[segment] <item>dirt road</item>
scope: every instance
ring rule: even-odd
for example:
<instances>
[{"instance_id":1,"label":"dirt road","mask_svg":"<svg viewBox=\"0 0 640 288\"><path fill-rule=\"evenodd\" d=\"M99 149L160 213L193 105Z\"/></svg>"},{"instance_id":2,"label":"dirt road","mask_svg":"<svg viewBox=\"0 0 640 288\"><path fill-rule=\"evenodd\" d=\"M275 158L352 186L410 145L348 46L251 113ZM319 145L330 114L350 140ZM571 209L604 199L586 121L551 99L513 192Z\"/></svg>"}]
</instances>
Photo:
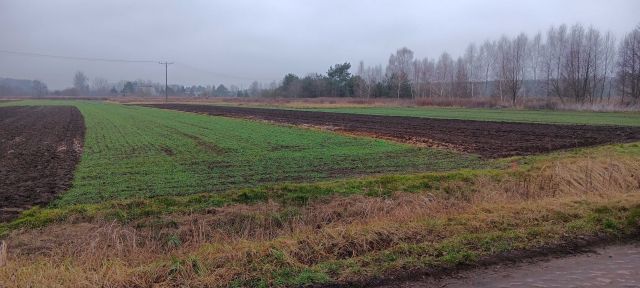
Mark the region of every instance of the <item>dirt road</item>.
<instances>
[{"instance_id":1,"label":"dirt road","mask_svg":"<svg viewBox=\"0 0 640 288\"><path fill-rule=\"evenodd\" d=\"M452 278L440 279L426 279L419 281L412 281L381 286L385 288L398 287L404 288L437 287L457 288L468 287L486 288L495 287L640 287L640 243L595 249L593 253L582 254L543 261L530 264L524 263L512 265L497 266L464 272Z\"/></svg>"}]
</instances>

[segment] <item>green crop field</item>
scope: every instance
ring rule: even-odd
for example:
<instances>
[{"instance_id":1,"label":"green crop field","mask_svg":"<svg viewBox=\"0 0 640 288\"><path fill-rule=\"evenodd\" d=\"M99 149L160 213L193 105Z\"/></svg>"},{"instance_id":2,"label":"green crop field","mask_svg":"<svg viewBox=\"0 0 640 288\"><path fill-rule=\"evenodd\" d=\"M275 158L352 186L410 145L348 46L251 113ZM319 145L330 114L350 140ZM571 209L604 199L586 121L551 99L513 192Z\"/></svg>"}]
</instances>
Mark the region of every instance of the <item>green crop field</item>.
<instances>
[{"instance_id":1,"label":"green crop field","mask_svg":"<svg viewBox=\"0 0 640 288\"><path fill-rule=\"evenodd\" d=\"M420 148L381 140L344 136L329 132L267 124L254 121L209 116L132 106L83 101L26 101L6 103L2 105L73 105L79 108L85 118L86 132L84 150L81 161L76 171L72 189L62 195L56 204L95 203L103 200L166 195L181 195L205 192L216 192L268 183L314 181L377 173L431 171L439 171L480 166L484 162L475 156L434 149Z\"/></svg>"},{"instance_id":2,"label":"green crop field","mask_svg":"<svg viewBox=\"0 0 640 288\"><path fill-rule=\"evenodd\" d=\"M346 107L344 108L328 108L306 109L305 110L348 113L395 116L403 116L450 119L493 121L521 122L540 123L575 124L598 125L617 125L640 126L640 113L636 112L591 112L569 111L527 110L499 109L463 108L419 107Z\"/></svg>"},{"instance_id":3,"label":"green crop field","mask_svg":"<svg viewBox=\"0 0 640 288\"><path fill-rule=\"evenodd\" d=\"M71 188L47 207L32 207L10 222L0 224L0 240L10 243L9 257L0 273L0 285L15 282L33 287L51 286L74 287L81 283L91 286L305 287L315 285L351 285L351 279L363 279L363 287L380 277L391 279L406 271L447 271L453 267L481 265L484 259L503 259L505 255L546 255L555 249L637 238L640 220L639 171L640 143L615 144L553 152L547 154L485 160L474 155L417 147L393 142L270 123L92 101L23 101L0 103L0 105L74 105L83 113L86 126L84 150ZM625 114L610 113L608 117L588 119L566 116L563 121L591 121L595 124L607 124ZM453 110L468 118L481 117L484 110ZM519 111L499 110L503 119L514 119ZM390 107L382 112L411 110ZM522 116L523 121L532 121L532 116Z\"/></svg>"}]
</instances>

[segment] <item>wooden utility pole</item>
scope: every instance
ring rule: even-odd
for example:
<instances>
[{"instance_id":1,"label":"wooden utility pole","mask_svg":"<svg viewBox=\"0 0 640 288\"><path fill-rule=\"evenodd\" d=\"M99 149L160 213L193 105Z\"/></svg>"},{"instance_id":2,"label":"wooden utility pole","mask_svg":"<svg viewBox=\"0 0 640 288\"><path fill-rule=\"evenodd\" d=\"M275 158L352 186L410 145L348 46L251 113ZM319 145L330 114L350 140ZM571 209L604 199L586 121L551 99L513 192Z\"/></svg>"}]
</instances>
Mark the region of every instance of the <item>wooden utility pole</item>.
<instances>
[{"instance_id":1,"label":"wooden utility pole","mask_svg":"<svg viewBox=\"0 0 640 288\"><path fill-rule=\"evenodd\" d=\"M161 64L165 65L165 103L169 102L168 101L168 65L173 64L175 64L172 62L159 62L159 64Z\"/></svg>"}]
</instances>

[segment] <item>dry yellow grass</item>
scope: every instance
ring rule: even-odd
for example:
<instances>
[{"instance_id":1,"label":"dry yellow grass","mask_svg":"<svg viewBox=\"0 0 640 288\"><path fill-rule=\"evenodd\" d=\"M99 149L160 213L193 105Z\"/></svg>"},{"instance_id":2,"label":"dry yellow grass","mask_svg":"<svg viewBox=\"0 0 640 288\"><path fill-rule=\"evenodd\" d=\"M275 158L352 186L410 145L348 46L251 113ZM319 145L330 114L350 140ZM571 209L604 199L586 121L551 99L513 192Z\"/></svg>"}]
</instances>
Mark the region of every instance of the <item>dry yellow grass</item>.
<instances>
[{"instance_id":1,"label":"dry yellow grass","mask_svg":"<svg viewBox=\"0 0 640 288\"><path fill-rule=\"evenodd\" d=\"M502 237L512 237L508 249L525 249L558 243L576 236L589 236L594 227L578 225L599 209L612 209L613 221L640 205L640 161L632 157L600 155L596 157L582 156L543 161L527 172L506 177L479 176L468 182L455 183L446 188L447 193L406 193L399 191L388 197L348 196L322 199L301 207L270 203L228 206L190 215L168 215L125 224L100 220L89 222L70 220L38 229L13 231L7 239L9 245L7 265L0 270L0 286L15 287L37 287L50 286L83 287L219 286L264 284L270 286L287 286L297 282L281 282L282 271L300 274L320 271L334 282L362 280L407 268L402 265L418 265L406 259L422 259L419 265L445 265L449 262L438 262L458 252L437 252L444 247L458 243L482 257L499 250ZM476 241L466 242L465 237L495 237L490 235L502 235L487 247L474 247ZM331 264L344 268L337 271L328 268ZM381 261L391 253L397 258Z\"/></svg>"}]
</instances>

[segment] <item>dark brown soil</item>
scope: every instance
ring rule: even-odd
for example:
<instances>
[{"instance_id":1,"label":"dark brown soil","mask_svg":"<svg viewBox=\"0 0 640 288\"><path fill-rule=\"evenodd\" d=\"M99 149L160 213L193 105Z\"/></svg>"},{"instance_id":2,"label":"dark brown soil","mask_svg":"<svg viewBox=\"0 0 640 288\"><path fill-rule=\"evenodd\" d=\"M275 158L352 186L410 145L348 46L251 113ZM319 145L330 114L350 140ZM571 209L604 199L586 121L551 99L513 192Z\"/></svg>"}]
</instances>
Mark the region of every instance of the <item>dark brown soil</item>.
<instances>
[{"instance_id":1,"label":"dark brown soil","mask_svg":"<svg viewBox=\"0 0 640 288\"><path fill-rule=\"evenodd\" d=\"M479 154L485 157L494 158L542 153L557 150L605 144L630 142L640 140L640 127L606 126L566 125L477 121L391 116L383 116L292 110L238 107L184 104L150 104L145 106L222 116L250 118L289 124L320 127L357 134L392 139L399 141L436 147L444 147L466 152Z\"/></svg>"},{"instance_id":2,"label":"dark brown soil","mask_svg":"<svg viewBox=\"0 0 640 288\"><path fill-rule=\"evenodd\" d=\"M21 106L19 107L0 107L0 222L13 219L23 210L35 205L44 205L51 201L57 194L66 190L70 187L75 167L81 156L85 128L82 115L77 108L64 106Z\"/></svg>"}]
</instances>

